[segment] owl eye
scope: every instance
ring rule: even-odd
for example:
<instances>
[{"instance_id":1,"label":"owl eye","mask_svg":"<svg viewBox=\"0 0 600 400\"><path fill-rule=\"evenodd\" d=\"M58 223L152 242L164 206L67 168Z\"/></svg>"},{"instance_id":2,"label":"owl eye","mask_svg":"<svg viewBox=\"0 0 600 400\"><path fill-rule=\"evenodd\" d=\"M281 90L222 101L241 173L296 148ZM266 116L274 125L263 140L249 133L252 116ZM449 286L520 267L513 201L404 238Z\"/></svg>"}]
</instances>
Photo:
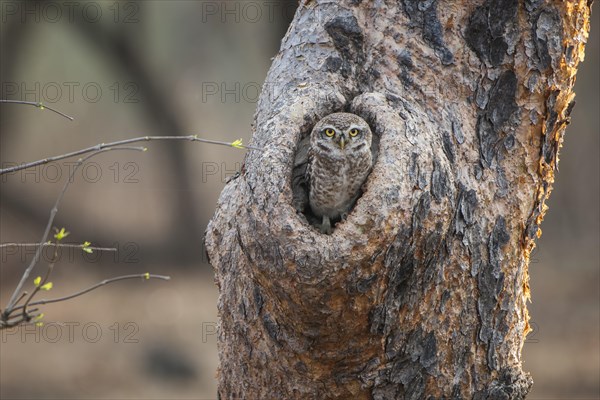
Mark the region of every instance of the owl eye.
<instances>
[{"instance_id":1,"label":"owl eye","mask_svg":"<svg viewBox=\"0 0 600 400\"><path fill-rule=\"evenodd\" d=\"M350 136L353 137L357 136L359 134L359 130L355 128L354 128L350 130L349 133Z\"/></svg>"},{"instance_id":2,"label":"owl eye","mask_svg":"<svg viewBox=\"0 0 600 400\"><path fill-rule=\"evenodd\" d=\"M324 133L329 137L333 137L335 133L336 132L332 129L330 128L326 128L328 129L325 129Z\"/></svg>"}]
</instances>

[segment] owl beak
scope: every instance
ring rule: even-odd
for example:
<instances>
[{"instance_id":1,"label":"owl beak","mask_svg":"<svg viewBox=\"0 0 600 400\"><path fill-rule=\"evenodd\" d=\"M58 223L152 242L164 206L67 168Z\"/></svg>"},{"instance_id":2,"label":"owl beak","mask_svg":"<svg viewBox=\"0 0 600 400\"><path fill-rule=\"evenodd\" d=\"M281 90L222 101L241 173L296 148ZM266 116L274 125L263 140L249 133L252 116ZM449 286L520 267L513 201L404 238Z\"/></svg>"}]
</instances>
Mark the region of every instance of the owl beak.
<instances>
[{"instance_id":1,"label":"owl beak","mask_svg":"<svg viewBox=\"0 0 600 400\"><path fill-rule=\"evenodd\" d=\"M343 150L345 146L345 140L344 136L341 136L339 142L339 147Z\"/></svg>"}]
</instances>

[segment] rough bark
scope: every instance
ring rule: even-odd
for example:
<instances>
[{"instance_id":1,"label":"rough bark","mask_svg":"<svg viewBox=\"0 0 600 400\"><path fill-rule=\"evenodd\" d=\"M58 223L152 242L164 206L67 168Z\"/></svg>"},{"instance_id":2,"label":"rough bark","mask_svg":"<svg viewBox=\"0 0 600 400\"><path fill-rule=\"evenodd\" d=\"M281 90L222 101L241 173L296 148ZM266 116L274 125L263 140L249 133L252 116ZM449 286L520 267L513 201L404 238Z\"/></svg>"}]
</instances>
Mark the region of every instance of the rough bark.
<instances>
[{"instance_id":1,"label":"rough bark","mask_svg":"<svg viewBox=\"0 0 600 400\"><path fill-rule=\"evenodd\" d=\"M433 398L524 399L533 380L521 370L521 349L528 330L528 256L540 231L564 133L574 101L572 89L589 28L590 2L491 0L481 2L320 0L302 2L270 70L257 109L252 144L265 149L248 153L241 174L226 185L207 231L207 247L220 290L219 373L219 398L277 399L418 399ZM319 234L292 206L291 171L297 145L323 115L344 109L365 117L380 140L379 155L362 196L346 220L337 225L332 235Z\"/></svg>"}]
</instances>

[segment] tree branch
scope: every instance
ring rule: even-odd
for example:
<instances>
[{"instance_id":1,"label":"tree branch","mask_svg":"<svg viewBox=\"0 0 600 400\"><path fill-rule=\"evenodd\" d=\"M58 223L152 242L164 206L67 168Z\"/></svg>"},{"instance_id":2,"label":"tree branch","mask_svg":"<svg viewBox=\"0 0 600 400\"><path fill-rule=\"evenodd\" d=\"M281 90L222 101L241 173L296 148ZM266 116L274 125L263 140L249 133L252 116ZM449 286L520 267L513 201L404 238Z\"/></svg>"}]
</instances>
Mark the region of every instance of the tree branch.
<instances>
[{"instance_id":1,"label":"tree branch","mask_svg":"<svg viewBox=\"0 0 600 400\"><path fill-rule=\"evenodd\" d=\"M48 242L44 243L1 243L0 248L17 247L36 247L41 245L45 247L50 246L54 246L64 248L77 248L82 249L84 246L81 244L63 244L57 243ZM111 247L110 248L86 246L85 248L96 251L113 251L111 252L117 251L117 248Z\"/></svg>"},{"instance_id":2,"label":"tree branch","mask_svg":"<svg viewBox=\"0 0 600 400\"><path fill-rule=\"evenodd\" d=\"M24 314L25 312L25 306L31 306L49 304L69 300L90 292L102 286L112 283L125 280L136 279L142 279L146 280L153 279L170 280L170 276L158 275L146 273L140 274L126 275L108 279L102 281L85 289L66 296L47 300L43 299L19 306L13 308L7 317L7 321L0 321L0 330L18 325L19 325L28 319L27 317L23 317L23 315L19 318L11 320L8 319L13 312L23 309ZM31 312L37 311L39 309L33 309ZM29 314L29 320L33 317Z\"/></svg>"},{"instance_id":3,"label":"tree branch","mask_svg":"<svg viewBox=\"0 0 600 400\"><path fill-rule=\"evenodd\" d=\"M40 258L43 245L46 241L56 215L58 211L58 207L64 196L70 184L73 180L74 175L81 165L90 158L102 153L117 150L130 150L143 151L146 149L139 147L111 147L99 149L85 157L78 160L75 166L72 170L68 180L65 183L52 209L43 235L34 257L21 278L10 299L6 308L3 313L3 318L10 314L16 303L17 297L30 274Z\"/></svg>"},{"instance_id":4,"label":"tree branch","mask_svg":"<svg viewBox=\"0 0 600 400\"><path fill-rule=\"evenodd\" d=\"M34 306L35 305L42 305L54 303L69 300L75 298L92 291L102 286L112 283L125 280L136 279L146 279L144 280L152 279L171 280L170 276L150 274L148 272L143 274L138 274L126 275L113 278L106 279L85 289L66 296L53 299L44 300L44 299L32 302L28 305ZM24 307L23 305L14 308L13 311L19 310Z\"/></svg>"},{"instance_id":5,"label":"tree branch","mask_svg":"<svg viewBox=\"0 0 600 400\"><path fill-rule=\"evenodd\" d=\"M49 106L45 105L41 102L33 102L17 100L12 100L0 99L0 103L19 104L29 105L33 106L42 110L46 109L51 111L73 122L74 118L60 111Z\"/></svg>"},{"instance_id":6,"label":"tree branch","mask_svg":"<svg viewBox=\"0 0 600 400\"><path fill-rule=\"evenodd\" d=\"M68 153L31 162L7 168L0 169L0 175L17 171L60 160L98 151L110 147L122 146L122 145L147 141L166 140L185 140L219 145L241 149L247 149L259 151L263 151L263 149L256 147L243 145L241 139L233 142L227 142L200 138L196 135L189 135L187 136L147 136L121 140L109 143L102 143L94 146Z\"/></svg>"}]
</instances>

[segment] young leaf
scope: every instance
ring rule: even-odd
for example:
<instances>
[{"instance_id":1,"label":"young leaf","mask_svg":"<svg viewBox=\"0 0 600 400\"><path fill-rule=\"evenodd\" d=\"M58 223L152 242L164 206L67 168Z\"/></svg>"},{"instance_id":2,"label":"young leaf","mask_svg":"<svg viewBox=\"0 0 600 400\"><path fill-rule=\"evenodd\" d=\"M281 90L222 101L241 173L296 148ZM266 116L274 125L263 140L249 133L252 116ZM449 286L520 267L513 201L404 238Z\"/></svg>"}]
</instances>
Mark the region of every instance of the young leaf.
<instances>
[{"instance_id":1,"label":"young leaf","mask_svg":"<svg viewBox=\"0 0 600 400\"><path fill-rule=\"evenodd\" d=\"M242 139L240 138L231 143L231 146L238 149L243 149L244 146L243 145Z\"/></svg>"},{"instance_id":2,"label":"young leaf","mask_svg":"<svg viewBox=\"0 0 600 400\"><path fill-rule=\"evenodd\" d=\"M71 233L67 231L66 231L64 227L63 227L54 235L54 239L55 238L59 241L63 239L69 235Z\"/></svg>"},{"instance_id":3,"label":"young leaf","mask_svg":"<svg viewBox=\"0 0 600 400\"><path fill-rule=\"evenodd\" d=\"M87 253L90 254L94 253L93 252L91 248L88 247L91 245L91 242L85 241L82 245L82 250Z\"/></svg>"}]
</instances>

